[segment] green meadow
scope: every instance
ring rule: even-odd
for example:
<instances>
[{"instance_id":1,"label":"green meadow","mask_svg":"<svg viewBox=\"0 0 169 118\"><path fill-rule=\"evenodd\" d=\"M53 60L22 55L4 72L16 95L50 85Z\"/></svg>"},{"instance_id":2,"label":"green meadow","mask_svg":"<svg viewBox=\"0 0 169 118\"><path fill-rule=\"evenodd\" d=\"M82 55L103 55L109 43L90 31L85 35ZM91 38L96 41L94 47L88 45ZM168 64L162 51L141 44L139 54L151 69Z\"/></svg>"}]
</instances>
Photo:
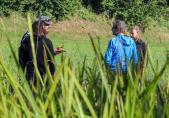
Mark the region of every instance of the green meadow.
<instances>
[{"instance_id":1,"label":"green meadow","mask_svg":"<svg viewBox=\"0 0 169 118\"><path fill-rule=\"evenodd\" d=\"M69 23L68 24L68 25L62 24L58 26L59 23L56 24L54 23L50 30L50 32L48 36L52 41L53 42L53 46L56 47L62 46L65 48L66 52L63 53L63 55L71 59L75 66L83 62L84 58L88 59L87 60L88 65L92 64L94 57L95 57L91 42L89 35L89 33L93 32L76 33L78 29L76 29L79 25L80 29L84 29L82 28L86 26L85 22L84 24L77 23L78 25L72 29L68 30L71 26L68 26L73 23L72 19L71 21L65 21ZM9 18L2 18L1 21L1 29L3 32L1 32L1 47L0 51L2 55L5 59L5 62L10 65L10 64L15 61L12 59L12 54L10 51L9 44L8 46L7 38L9 38L12 44L14 51L17 56L18 52L18 47L20 46L20 42L23 35L28 29L27 19L22 17L19 15L14 14ZM149 47L153 61L154 65L159 67L160 68L164 63L166 59L166 54L169 49L168 44L169 46L169 32L167 35L167 29L163 28L159 28L158 24L153 30L146 29L148 30L143 34L142 35L143 39L147 44ZM104 55L105 52L107 47L108 41L112 38L111 33L111 21L106 22L99 20L94 21L99 23L90 22L86 22L88 23L86 27L92 29L96 28L96 30L107 27L104 31L108 33L102 33L102 30L96 34L97 33L93 33L94 40L95 43L103 55ZM58 64L60 64L60 59L61 55L59 55L55 57L57 65ZM60 27L64 27L65 29L69 28L67 30L62 32L62 35L59 30ZM91 23L95 24L91 27L87 27L87 26L93 24ZM161 35L164 32L166 36ZM99 25L100 23L100 27L94 27ZM11 67L15 70L15 66ZM158 27L158 29L154 30L154 29ZM154 25L156 23L153 23L152 26ZM129 31L127 33L129 36ZM6 33L4 33L5 30Z\"/></svg>"},{"instance_id":2,"label":"green meadow","mask_svg":"<svg viewBox=\"0 0 169 118\"><path fill-rule=\"evenodd\" d=\"M148 45L148 50L144 73L142 77L131 71L129 71L127 80L129 85L125 87L126 82L123 78L114 75L105 67L103 59L104 53L107 47L108 42L111 37L111 21L98 20L94 21L77 21L76 24L72 25L72 21L58 22L54 22L48 37L52 40L54 47L63 46L66 52L55 57L55 62L57 70L55 76L52 78L49 72L41 82L41 78L38 78L39 86L30 88L21 69L17 67L18 59L18 48L20 44L21 38L24 33L29 30L28 26L31 26L28 22L30 17L24 18L18 15L14 15L6 18L0 18L0 45L1 43L0 53L0 117L4 118L33 117L45 118L48 117L61 118L67 117L94 118L92 117L105 118L157 118L161 117L165 118L169 117L169 51L169 30L164 27L154 26L155 22L151 24L153 25L141 35ZM141 87L139 83L139 77L142 81ZM86 32L87 28L92 32ZM90 29L95 29L94 31Z\"/></svg>"}]
</instances>

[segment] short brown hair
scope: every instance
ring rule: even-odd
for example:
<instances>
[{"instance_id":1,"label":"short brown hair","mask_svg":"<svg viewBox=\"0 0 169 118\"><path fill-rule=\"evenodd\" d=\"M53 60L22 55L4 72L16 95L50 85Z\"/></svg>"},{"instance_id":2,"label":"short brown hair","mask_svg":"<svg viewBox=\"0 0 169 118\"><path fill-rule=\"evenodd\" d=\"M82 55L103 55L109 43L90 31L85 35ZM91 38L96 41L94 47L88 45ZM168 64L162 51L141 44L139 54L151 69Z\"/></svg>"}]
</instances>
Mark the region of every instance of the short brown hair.
<instances>
[{"instance_id":1,"label":"short brown hair","mask_svg":"<svg viewBox=\"0 0 169 118\"><path fill-rule=\"evenodd\" d=\"M39 27L38 29L39 26L37 25L39 24L38 21L34 21L32 25L32 29L34 33L38 31Z\"/></svg>"},{"instance_id":2,"label":"short brown hair","mask_svg":"<svg viewBox=\"0 0 169 118\"><path fill-rule=\"evenodd\" d=\"M116 20L113 24L112 28L112 32L115 36L116 35L119 33L124 33L126 29L126 25L124 21L120 20Z\"/></svg>"}]
</instances>

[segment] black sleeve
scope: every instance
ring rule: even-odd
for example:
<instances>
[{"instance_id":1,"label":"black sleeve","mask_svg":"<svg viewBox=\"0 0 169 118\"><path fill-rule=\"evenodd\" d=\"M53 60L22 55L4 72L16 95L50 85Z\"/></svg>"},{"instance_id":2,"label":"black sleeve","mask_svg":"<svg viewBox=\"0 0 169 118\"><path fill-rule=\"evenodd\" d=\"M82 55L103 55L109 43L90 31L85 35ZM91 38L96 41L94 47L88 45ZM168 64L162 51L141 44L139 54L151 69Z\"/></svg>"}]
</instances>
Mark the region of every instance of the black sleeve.
<instances>
[{"instance_id":1,"label":"black sleeve","mask_svg":"<svg viewBox=\"0 0 169 118\"><path fill-rule=\"evenodd\" d=\"M48 62L50 71L53 76L55 71L54 58L54 54L55 56L54 52L53 45L50 39L46 39L46 44L48 49L47 50Z\"/></svg>"},{"instance_id":2,"label":"black sleeve","mask_svg":"<svg viewBox=\"0 0 169 118\"><path fill-rule=\"evenodd\" d=\"M19 63L23 70L24 70L24 69L26 65L26 56L25 51L26 53L26 48L24 44L22 42L18 50L19 54L18 53L19 59Z\"/></svg>"},{"instance_id":3,"label":"black sleeve","mask_svg":"<svg viewBox=\"0 0 169 118\"><path fill-rule=\"evenodd\" d=\"M145 56L147 50L147 47L145 43L145 42L142 43L143 54L143 58L144 60Z\"/></svg>"}]
</instances>

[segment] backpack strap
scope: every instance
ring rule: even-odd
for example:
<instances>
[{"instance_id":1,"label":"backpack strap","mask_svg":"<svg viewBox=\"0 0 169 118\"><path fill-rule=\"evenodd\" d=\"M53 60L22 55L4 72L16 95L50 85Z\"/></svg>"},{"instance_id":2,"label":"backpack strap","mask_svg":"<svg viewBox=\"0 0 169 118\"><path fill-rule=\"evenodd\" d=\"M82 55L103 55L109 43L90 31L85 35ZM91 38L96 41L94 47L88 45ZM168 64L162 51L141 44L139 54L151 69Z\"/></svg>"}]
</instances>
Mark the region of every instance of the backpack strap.
<instances>
[{"instance_id":1,"label":"backpack strap","mask_svg":"<svg viewBox=\"0 0 169 118\"><path fill-rule=\"evenodd\" d=\"M21 40L21 44L24 43L27 38L30 37L30 33L27 31L23 36Z\"/></svg>"}]
</instances>

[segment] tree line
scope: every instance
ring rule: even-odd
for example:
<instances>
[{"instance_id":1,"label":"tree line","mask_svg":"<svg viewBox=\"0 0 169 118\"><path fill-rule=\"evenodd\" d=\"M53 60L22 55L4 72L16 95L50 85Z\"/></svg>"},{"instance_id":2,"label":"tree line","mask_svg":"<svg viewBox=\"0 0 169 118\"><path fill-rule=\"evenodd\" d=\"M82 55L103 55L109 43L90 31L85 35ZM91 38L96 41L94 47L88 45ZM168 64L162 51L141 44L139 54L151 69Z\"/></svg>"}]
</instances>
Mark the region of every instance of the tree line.
<instances>
[{"instance_id":1,"label":"tree line","mask_svg":"<svg viewBox=\"0 0 169 118\"><path fill-rule=\"evenodd\" d=\"M0 0L0 16L4 15L6 16L10 15L11 11L15 11L20 12L24 14L28 12L31 12L37 16L42 15L48 15L53 17L58 20L59 20L73 16L77 14L79 15L85 11L83 10L87 10L92 12L96 14L102 14L109 18L116 17L116 18L120 18L131 24L137 24L145 22L146 18L150 17L156 20L158 18L167 16L167 9L169 5L169 1L167 0Z\"/></svg>"}]
</instances>

